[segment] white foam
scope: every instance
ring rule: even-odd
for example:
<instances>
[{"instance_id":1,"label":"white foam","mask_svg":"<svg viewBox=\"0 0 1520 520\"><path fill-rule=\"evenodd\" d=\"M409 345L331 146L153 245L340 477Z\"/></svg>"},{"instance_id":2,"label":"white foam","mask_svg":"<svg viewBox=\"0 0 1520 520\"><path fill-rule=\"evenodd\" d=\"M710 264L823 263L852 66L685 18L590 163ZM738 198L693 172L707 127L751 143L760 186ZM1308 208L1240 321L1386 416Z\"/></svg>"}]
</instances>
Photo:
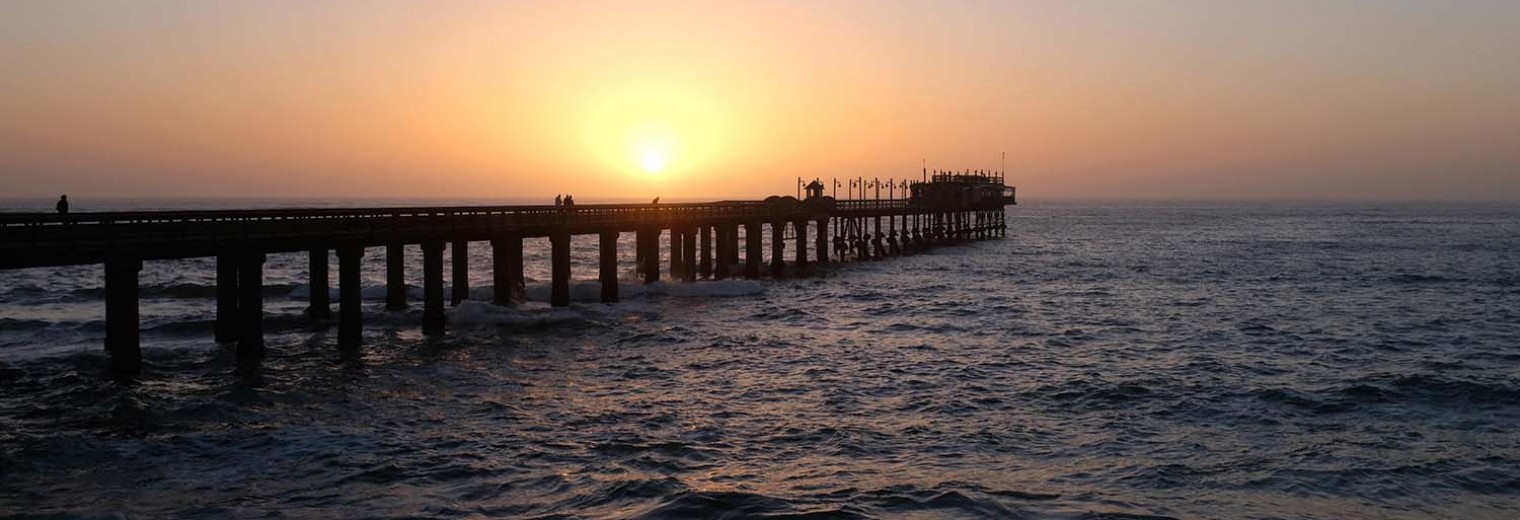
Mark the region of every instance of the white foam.
<instances>
[{"instance_id":1,"label":"white foam","mask_svg":"<svg viewBox=\"0 0 1520 520\"><path fill-rule=\"evenodd\" d=\"M634 286L649 294L658 294L679 297L725 297L744 296L758 294L764 292L764 286L761 282L752 280L722 280L718 281L691 283L670 283L662 281L647 285L641 284Z\"/></svg>"},{"instance_id":2,"label":"white foam","mask_svg":"<svg viewBox=\"0 0 1520 520\"><path fill-rule=\"evenodd\" d=\"M539 326L582 321L586 320L586 313L582 310L574 308L559 308L530 303L511 307L496 306L485 302L467 301L447 311L447 318L450 326L465 328L481 328L501 326Z\"/></svg>"}]
</instances>

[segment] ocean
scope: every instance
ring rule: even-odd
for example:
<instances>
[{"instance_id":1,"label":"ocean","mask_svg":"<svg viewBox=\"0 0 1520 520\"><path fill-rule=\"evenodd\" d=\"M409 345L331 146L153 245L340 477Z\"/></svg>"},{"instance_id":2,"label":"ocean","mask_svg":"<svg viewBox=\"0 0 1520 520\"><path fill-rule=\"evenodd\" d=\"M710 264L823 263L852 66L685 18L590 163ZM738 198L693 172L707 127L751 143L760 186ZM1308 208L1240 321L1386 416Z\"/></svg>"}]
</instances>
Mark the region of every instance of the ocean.
<instances>
[{"instance_id":1,"label":"ocean","mask_svg":"<svg viewBox=\"0 0 1520 520\"><path fill-rule=\"evenodd\" d=\"M268 358L258 371L238 371L233 346L212 341L214 278L211 259L147 262L141 278L145 376L131 385L107 378L100 266L0 271L0 517L268 518L1520 518L1520 205L1500 203L1248 202L1034 202L1009 208L1009 235L882 261L841 263L810 279L641 284L633 280L631 234L625 234L623 303L596 304L595 236L575 239L574 304L549 308L547 241L527 241L528 304L508 309L473 301L449 310L447 337L420 335L420 251L408 252L411 310L385 312L383 250L365 256L365 346L354 354L336 348L336 328L312 330L305 316L305 254L271 255L265 269ZM472 247L472 298L490 295L489 246ZM218 207L227 201L165 201L129 207Z\"/></svg>"}]
</instances>

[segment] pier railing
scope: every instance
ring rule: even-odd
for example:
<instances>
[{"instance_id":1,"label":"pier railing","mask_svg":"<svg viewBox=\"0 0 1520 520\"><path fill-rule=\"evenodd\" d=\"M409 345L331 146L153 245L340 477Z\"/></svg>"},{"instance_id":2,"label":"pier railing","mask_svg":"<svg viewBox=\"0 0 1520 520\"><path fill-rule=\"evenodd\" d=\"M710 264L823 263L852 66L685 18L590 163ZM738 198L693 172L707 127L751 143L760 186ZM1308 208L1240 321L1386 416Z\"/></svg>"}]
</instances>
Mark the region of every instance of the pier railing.
<instances>
[{"instance_id":1,"label":"pier railing","mask_svg":"<svg viewBox=\"0 0 1520 520\"><path fill-rule=\"evenodd\" d=\"M555 233L585 234L697 223L794 221L835 217L866 217L925 212L902 199L885 200L838 200L826 205L807 202L728 201L704 203L635 204L606 204L563 206L495 206L344 208L56 213L0 213L0 268L100 262L107 251L128 251L145 258L178 258L209 255L231 248L252 247L272 252L302 250L317 242L341 242L369 245L403 242L415 243L425 238L453 240L487 240L507 233L524 237L549 236Z\"/></svg>"}]
</instances>

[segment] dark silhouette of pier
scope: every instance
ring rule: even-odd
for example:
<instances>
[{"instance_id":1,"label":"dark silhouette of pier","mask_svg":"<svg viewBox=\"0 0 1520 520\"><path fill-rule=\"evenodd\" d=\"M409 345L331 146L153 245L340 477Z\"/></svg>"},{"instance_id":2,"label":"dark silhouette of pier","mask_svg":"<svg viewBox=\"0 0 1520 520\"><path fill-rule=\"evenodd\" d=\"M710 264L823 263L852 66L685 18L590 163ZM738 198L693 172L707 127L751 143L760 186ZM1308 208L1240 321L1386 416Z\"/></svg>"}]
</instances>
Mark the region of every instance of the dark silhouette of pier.
<instances>
[{"instance_id":1,"label":"dark silhouette of pier","mask_svg":"<svg viewBox=\"0 0 1520 520\"><path fill-rule=\"evenodd\" d=\"M823 196L821 183L809 187L809 198L772 197L764 201L546 206L423 207L69 213L0 213L0 269L103 264L105 269L106 347L116 374L131 377L141 371L138 308L138 276L145 260L216 257L216 341L236 342L239 362L256 363L265 356L263 336L263 265L269 253L308 252L311 272L308 315L314 320L330 320L328 252L335 251L338 262L338 344L348 348L361 344L360 260L371 247L385 247L388 309L406 308L403 246L420 245L424 256L422 332L428 335L444 335L443 252L452 253L452 304L468 298L468 249L473 241L491 246L495 305L514 305L524 300L524 238L549 237L551 245L551 305L567 306L570 299L571 235L598 235L601 302L619 301L617 240L622 232L635 232L638 269L646 284L660 280L659 241L669 239L670 280L786 277L785 247L793 243L792 274L810 275L812 265L906 254L941 244L1006 235L1004 205L1016 203L1000 177L970 179L986 186L995 180L998 192L984 197L937 175L935 182L916 186L912 198L889 200L837 200ZM763 233L771 235L769 261L763 251Z\"/></svg>"}]
</instances>

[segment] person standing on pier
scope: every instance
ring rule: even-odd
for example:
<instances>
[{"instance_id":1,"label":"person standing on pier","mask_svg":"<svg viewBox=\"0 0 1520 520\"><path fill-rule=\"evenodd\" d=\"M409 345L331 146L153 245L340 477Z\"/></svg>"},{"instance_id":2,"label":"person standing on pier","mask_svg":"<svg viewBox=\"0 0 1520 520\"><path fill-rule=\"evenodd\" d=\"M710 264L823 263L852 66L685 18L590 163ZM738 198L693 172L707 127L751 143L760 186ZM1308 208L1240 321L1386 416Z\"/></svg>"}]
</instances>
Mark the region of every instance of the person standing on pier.
<instances>
[{"instance_id":1,"label":"person standing on pier","mask_svg":"<svg viewBox=\"0 0 1520 520\"><path fill-rule=\"evenodd\" d=\"M573 196L567 194L564 196L563 203L564 206L567 207L573 206L574 203Z\"/></svg>"},{"instance_id":2,"label":"person standing on pier","mask_svg":"<svg viewBox=\"0 0 1520 520\"><path fill-rule=\"evenodd\" d=\"M557 207L562 206L562 195L557 194L554 201L554 205Z\"/></svg>"},{"instance_id":3,"label":"person standing on pier","mask_svg":"<svg viewBox=\"0 0 1520 520\"><path fill-rule=\"evenodd\" d=\"M55 207L58 214L65 214L69 213L69 203L66 195L61 195Z\"/></svg>"}]
</instances>

